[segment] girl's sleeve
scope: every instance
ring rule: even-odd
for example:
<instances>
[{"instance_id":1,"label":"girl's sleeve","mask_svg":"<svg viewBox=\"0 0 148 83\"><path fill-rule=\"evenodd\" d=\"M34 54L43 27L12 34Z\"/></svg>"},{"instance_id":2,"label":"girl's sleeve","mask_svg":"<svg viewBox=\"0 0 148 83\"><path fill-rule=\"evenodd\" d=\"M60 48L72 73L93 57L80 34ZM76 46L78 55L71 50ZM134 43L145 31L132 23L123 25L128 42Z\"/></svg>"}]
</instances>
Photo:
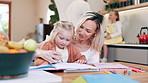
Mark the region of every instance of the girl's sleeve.
<instances>
[{"instance_id":1,"label":"girl's sleeve","mask_svg":"<svg viewBox=\"0 0 148 83\"><path fill-rule=\"evenodd\" d=\"M37 66L45 64L49 64L47 61L40 57L42 55L37 55L36 57L35 55L34 64L36 66ZM46 42L42 42L38 48L37 52L44 50L48 50L49 48L49 44L46 40ZM38 52L37 54L39 54Z\"/></svg>"},{"instance_id":2,"label":"girl's sleeve","mask_svg":"<svg viewBox=\"0 0 148 83\"><path fill-rule=\"evenodd\" d=\"M82 55L76 48L75 51L75 58L76 62L78 60L86 60L86 59L85 55Z\"/></svg>"},{"instance_id":3,"label":"girl's sleeve","mask_svg":"<svg viewBox=\"0 0 148 83\"><path fill-rule=\"evenodd\" d=\"M71 63L72 63L78 60L85 60L86 62L86 57L79 52L74 46L70 45L69 48L68 52L69 52L68 62Z\"/></svg>"}]
</instances>

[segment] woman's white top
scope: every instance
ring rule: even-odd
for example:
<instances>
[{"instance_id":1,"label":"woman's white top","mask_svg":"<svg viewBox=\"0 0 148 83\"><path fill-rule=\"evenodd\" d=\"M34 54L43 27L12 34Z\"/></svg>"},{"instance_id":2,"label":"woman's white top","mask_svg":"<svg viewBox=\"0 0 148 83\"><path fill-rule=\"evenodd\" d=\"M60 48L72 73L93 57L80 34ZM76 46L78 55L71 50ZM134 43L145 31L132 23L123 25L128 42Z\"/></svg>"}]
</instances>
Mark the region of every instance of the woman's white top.
<instances>
[{"instance_id":1,"label":"woman's white top","mask_svg":"<svg viewBox=\"0 0 148 83\"><path fill-rule=\"evenodd\" d=\"M100 53L94 49L90 48L88 50L84 52L79 52L83 55L85 55L87 62L87 64L95 64L100 63Z\"/></svg>"}]
</instances>

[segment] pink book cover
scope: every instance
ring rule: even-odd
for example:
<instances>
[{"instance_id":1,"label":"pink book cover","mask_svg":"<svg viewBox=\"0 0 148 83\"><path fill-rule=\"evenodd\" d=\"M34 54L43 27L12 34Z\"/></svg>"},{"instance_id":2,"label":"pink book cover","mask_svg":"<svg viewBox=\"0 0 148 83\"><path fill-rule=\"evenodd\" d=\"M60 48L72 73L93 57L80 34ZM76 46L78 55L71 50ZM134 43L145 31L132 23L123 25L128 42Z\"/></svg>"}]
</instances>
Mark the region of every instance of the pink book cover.
<instances>
[{"instance_id":1,"label":"pink book cover","mask_svg":"<svg viewBox=\"0 0 148 83\"><path fill-rule=\"evenodd\" d=\"M121 71L129 70L129 67L126 66L118 63L98 63L100 64L95 64L96 67L100 69L100 71L108 71L112 70Z\"/></svg>"}]
</instances>

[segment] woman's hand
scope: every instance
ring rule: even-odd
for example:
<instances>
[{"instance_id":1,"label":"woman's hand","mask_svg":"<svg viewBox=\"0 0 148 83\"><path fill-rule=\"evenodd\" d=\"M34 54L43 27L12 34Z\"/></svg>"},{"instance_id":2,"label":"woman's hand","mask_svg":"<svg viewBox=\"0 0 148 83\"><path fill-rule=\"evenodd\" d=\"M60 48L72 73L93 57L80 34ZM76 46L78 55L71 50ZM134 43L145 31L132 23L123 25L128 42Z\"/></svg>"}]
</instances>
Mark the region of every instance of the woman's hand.
<instances>
[{"instance_id":1,"label":"woman's hand","mask_svg":"<svg viewBox=\"0 0 148 83\"><path fill-rule=\"evenodd\" d=\"M75 61L75 63L84 64L86 64L86 60L79 60Z\"/></svg>"},{"instance_id":2,"label":"woman's hand","mask_svg":"<svg viewBox=\"0 0 148 83\"><path fill-rule=\"evenodd\" d=\"M49 50L45 50L37 49L36 52L37 53L35 57L40 57L49 62L50 63L57 63L60 59L61 61L62 57L61 54L55 51Z\"/></svg>"}]
</instances>

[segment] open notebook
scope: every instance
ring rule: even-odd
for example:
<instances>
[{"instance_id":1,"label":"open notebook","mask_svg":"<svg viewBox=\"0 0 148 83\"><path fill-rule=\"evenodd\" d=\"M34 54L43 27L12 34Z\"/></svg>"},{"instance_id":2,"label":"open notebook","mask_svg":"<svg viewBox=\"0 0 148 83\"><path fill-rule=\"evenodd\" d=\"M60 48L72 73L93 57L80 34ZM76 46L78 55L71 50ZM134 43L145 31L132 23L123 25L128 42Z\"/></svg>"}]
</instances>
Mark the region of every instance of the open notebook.
<instances>
[{"instance_id":1,"label":"open notebook","mask_svg":"<svg viewBox=\"0 0 148 83\"><path fill-rule=\"evenodd\" d=\"M33 66L29 69L32 70L50 70L48 71L53 70L62 70L66 73L71 72L86 72L95 71L99 71L98 68L90 65L85 64L71 63L57 63L55 64L50 64L38 66Z\"/></svg>"}]
</instances>

